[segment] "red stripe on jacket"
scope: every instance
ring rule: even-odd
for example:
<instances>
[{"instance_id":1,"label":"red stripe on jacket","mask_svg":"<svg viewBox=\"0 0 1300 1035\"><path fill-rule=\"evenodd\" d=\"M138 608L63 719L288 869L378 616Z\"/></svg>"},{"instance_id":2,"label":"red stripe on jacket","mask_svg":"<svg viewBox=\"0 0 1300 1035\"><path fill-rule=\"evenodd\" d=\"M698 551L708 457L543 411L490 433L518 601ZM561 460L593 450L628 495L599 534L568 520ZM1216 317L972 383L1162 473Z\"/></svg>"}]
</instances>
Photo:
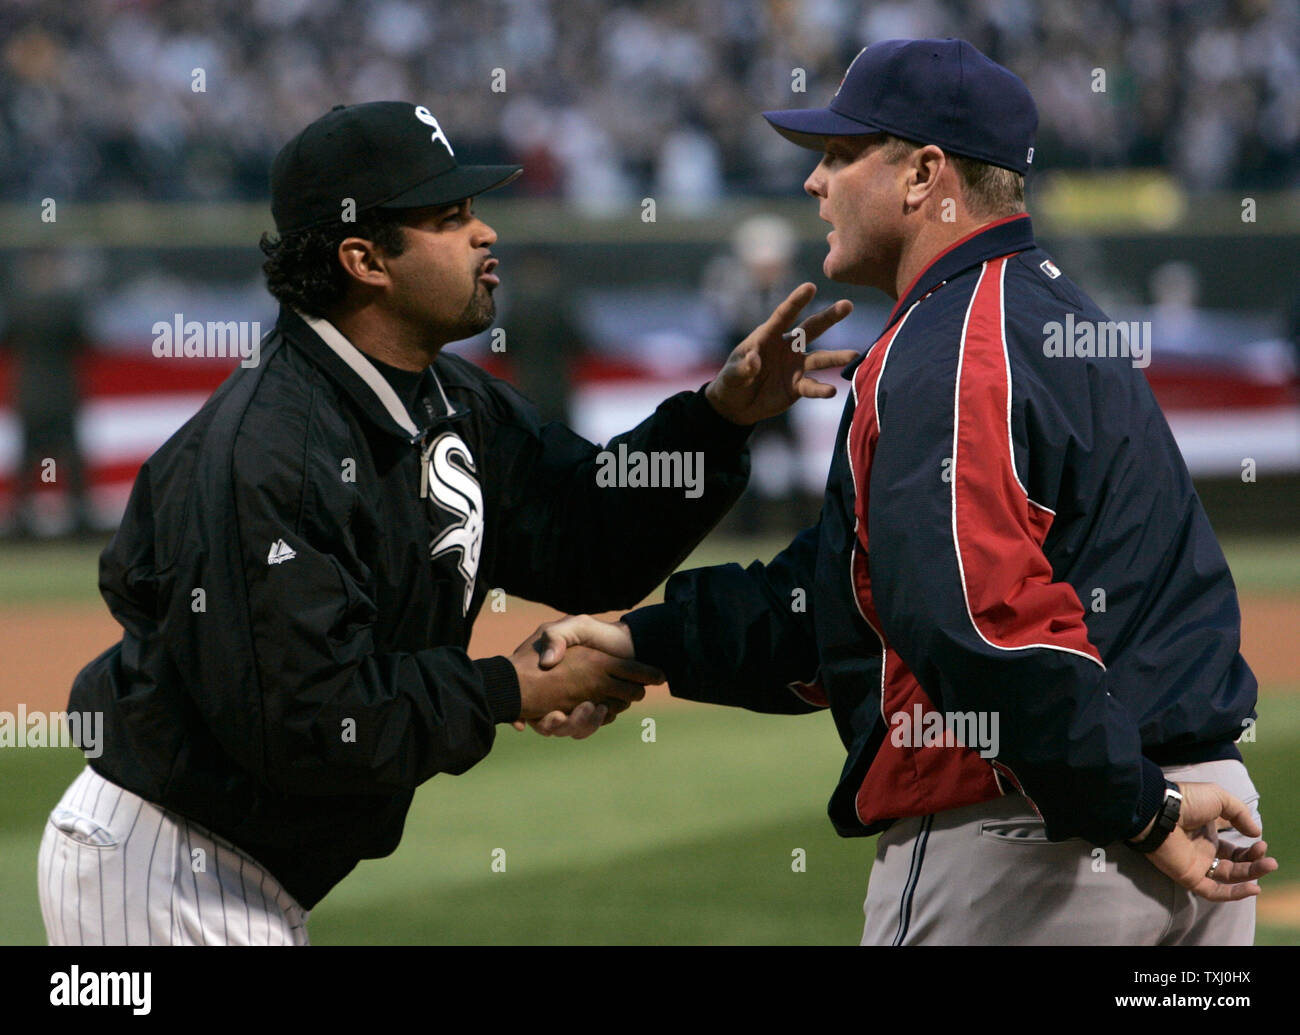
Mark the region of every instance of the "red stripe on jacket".
<instances>
[{"instance_id":1,"label":"red stripe on jacket","mask_svg":"<svg viewBox=\"0 0 1300 1035\"><path fill-rule=\"evenodd\" d=\"M1088 639L1081 602L1071 585L1056 581L1042 549L1054 514L1029 500L1014 468L1009 419L1011 388L1003 315L1004 273L1009 256L986 262L969 306L958 365L953 463L953 533L967 606L975 631L991 646L1011 650L1043 645L1082 654L1101 664L1100 655Z\"/></svg>"},{"instance_id":2,"label":"red stripe on jacket","mask_svg":"<svg viewBox=\"0 0 1300 1035\"><path fill-rule=\"evenodd\" d=\"M855 408L846 443L855 489L856 536L851 561L851 576L859 610L882 643L881 712L889 732L868 769L854 801L857 813L864 825L883 819L920 815L992 799L1002 794L990 764L973 749L922 743L915 719L918 705L922 716L936 711L931 700L884 635L873 598L870 575L868 513L871 462L881 429L876 406L876 389L895 338L907 321L906 315L873 346L854 374ZM909 743L900 743L905 724L912 735Z\"/></svg>"}]
</instances>

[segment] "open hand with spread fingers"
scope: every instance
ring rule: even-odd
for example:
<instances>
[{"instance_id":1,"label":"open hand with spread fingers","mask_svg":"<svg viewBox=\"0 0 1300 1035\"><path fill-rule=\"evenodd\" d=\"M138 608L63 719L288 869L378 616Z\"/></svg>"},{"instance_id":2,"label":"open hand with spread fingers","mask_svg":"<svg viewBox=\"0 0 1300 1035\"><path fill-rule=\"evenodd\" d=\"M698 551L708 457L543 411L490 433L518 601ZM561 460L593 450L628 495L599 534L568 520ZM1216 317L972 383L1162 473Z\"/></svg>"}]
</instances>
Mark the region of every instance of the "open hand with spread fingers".
<instances>
[{"instance_id":1,"label":"open hand with spread fingers","mask_svg":"<svg viewBox=\"0 0 1300 1035\"><path fill-rule=\"evenodd\" d=\"M793 326L800 313L816 294L816 287L810 282L799 285L774 311L769 318L733 349L721 371L707 387L705 395L718 414L737 425L750 425L783 412L800 398L831 398L837 393L833 386L806 375L812 371L840 367L852 361L858 354L852 350L807 351L807 347L829 328L852 313L852 302L842 299Z\"/></svg>"},{"instance_id":2,"label":"open hand with spread fingers","mask_svg":"<svg viewBox=\"0 0 1300 1035\"><path fill-rule=\"evenodd\" d=\"M1234 847L1219 837L1220 831L1232 828L1249 837L1260 837L1262 830L1242 801L1214 783L1180 783L1178 788L1183 797L1177 824L1159 848L1146 856L1153 864L1177 883L1200 897L1217 902L1234 901L1257 895L1261 890L1255 880L1278 869L1277 859L1267 856L1267 843L1261 840L1246 847Z\"/></svg>"}]
</instances>

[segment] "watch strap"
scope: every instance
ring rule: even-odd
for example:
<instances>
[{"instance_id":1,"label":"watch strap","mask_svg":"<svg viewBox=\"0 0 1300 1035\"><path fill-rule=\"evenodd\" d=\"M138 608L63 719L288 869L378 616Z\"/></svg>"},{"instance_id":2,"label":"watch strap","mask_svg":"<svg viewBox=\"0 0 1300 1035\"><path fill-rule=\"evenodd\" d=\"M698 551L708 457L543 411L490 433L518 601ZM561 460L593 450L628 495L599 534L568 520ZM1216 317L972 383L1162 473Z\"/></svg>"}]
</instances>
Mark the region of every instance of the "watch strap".
<instances>
[{"instance_id":1,"label":"watch strap","mask_svg":"<svg viewBox=\"0 0 1300 1035\"><path fill-rule=\"evenodd\" d=\"M1166 780L1165 795L1150 832L1140 841L1126 841L1129 845L1139 852L1148 854L1158 849L1177 825L1181 810L1182 796L1175 783Z\"/></svg>"}]
</instances>

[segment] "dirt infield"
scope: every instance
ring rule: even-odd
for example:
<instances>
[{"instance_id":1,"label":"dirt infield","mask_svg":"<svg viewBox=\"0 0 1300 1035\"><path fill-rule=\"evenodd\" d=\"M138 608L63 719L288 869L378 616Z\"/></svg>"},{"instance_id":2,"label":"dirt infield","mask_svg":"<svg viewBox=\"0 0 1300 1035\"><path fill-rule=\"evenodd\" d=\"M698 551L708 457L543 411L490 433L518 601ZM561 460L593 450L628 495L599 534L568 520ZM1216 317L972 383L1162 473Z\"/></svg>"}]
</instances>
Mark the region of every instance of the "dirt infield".
<instances>
[{"instance_id":1,"label":"dirt infield","mask_svg":"<svg viewBox=\"0 0 1300 1035\"><path fill-rule=\"evenodd\" d=\"M80 668L120 638L121 630L102 604L69 604L63 603L20 608L0 607L0 690L0 710L13 711L21 701L29 711L50 711L65 708L70 685ZM478 620L470 649L471 656L479 657L510 653L541 623L561 616L556 612L531 602L510 600L504 614L485 610Z\"/></svg>"},{"instance_id":2,"label":"dirt infield","mask_svg":"<svg viewBox=\"0 0 1300 1035\"><path fill-rule=\"evenodd\" d=\"M1274 885L1261 880L1261 893L1257 901L1257 917L1259 923L1300 928L1300 883L1293 882Z\"/></svg>"},{"instance_id":3,"label":"dirt infield","mask_svg":"<svg viewBox=\"0 0 1300 1035\"><path fill-rule=\"evenodd\" d=\"M120 630L101 604L63 604L22 608L0 607L0 710L14 710L20 701L30 710L54 711L65 706L71 681L82 666L120 637ZM1251 595L1243 597L1243 652L1263 686L1271 691L1300 692L1300 679L1296 672L1295 630L1300 627L1300 596ZM478 621L470 650L472 657L508 654L542 622L559 616L543 606L511 599L504 614L485 610ZM664 694L662 688L652 688L652 694Z\"/></svg>"}]
</instances>

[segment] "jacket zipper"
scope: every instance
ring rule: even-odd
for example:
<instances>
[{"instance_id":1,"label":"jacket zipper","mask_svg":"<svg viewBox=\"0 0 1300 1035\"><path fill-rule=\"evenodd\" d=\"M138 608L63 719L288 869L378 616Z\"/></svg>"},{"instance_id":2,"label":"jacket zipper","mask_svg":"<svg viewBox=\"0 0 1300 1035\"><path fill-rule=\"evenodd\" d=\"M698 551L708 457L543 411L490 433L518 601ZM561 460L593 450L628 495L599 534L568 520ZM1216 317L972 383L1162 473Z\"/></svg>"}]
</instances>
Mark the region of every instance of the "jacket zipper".
<instances>
[{"instance_id":1,"label":"jacket zipper","mask_svg":"<svg viewBox=\"0 0 1300 1035\"><path fill-rule=\"evenodd\" d=\"M420 488L419 498L424 499L428 498L429 490L429 463L436 439L431 437L427 444L421 445ZM413 444L422 441L419 439L412 439Z\"/></svg>"}]
</instances>

